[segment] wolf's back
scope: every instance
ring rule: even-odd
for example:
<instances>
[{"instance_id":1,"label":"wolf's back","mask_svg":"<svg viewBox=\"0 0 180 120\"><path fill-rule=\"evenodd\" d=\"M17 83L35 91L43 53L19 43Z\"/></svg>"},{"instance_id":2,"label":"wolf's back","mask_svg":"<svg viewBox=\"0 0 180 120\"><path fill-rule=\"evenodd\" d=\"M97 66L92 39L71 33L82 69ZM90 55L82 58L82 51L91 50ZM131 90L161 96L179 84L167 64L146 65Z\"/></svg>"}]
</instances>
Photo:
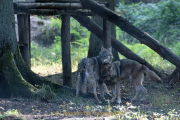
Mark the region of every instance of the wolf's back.
<instances>
[{"instance_id":1,"label":"wolf's back","mask_svg":"<svg viewBox=\"0 0 180 120\"><path fill-rule=\"evenodd\" d=\"M144 65L142 65L142 68L146 75L151 79L156 81L157 82L161 82L161 80L159 76L154 72L149 69L149 68Z\"/></svg>"}]
</instances>

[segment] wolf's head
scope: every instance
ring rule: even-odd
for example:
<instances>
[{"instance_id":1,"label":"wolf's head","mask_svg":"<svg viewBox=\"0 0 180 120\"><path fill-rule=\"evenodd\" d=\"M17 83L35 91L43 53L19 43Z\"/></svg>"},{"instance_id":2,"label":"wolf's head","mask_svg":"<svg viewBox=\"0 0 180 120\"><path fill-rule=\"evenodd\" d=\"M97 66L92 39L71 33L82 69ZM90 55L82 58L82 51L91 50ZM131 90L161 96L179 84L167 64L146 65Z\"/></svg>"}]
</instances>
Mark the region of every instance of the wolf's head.
<instances>
[{"instance_id":1,"label":"wolf's head","mask_svg":"<svg viewBox=\"0 0 180 120\"><path fill-rule=\"evenodd\" d=\"M109 82L114 83L115 81L116 80L112 77L118 77L118 76L117 72L119 72L115 70L117 70L116 67L117 65L119 68L120 64L120 61L116 61L110 64L102 64L101 67L100 75L99 84L102 84L104 82Z\"/></svg>"},{"instance_id":2,"label":"wolf's head","mask_svg":"<svg viewBox=\"0 0 180 120\"><path fill-rule=\"evenodd\" d=\"M103 47L102 46L100 53L99 54L99 58L102 64L108 64L112 63L113 56L112 53L112 48L111 47L107 49Z\"/></svg>"}]
</instances>

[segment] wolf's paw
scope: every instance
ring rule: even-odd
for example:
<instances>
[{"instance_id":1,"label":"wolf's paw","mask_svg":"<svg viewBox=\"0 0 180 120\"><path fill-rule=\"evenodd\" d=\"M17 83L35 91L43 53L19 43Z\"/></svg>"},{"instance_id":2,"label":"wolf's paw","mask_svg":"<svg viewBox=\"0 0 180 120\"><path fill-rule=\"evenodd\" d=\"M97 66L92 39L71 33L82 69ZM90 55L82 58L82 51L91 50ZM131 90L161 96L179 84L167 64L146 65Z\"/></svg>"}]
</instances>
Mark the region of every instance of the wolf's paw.
<instances>
[{"instance_id":1,"label":"wolf's paw","mask_svg":"<svg viewBox=\"0 0 180 120\"><path fill-rule=\"evenodd\" d=\"M121 101L117 101L117 104L121 105L119 104L123 103Z\"/></svg>"},{"instance_id":2,"label":"wolf's paw","mask_svg":"<svg viewBox=\"0 0 180 120\"><path fill-rule=\"evenodd\" d=\"M133 98L132 100L131 98L131 102L135 102L137 100Z\"/></svg>"},{"instance_id":3,"label":"wolf's paw","mask_svg":"<svg viewBox=\"0 0 180 120\"><path fill-rule=\"evenodd\" d=\"M99 99L103 102L108 101L103 97L102 97Z\"/></svg>"},{"instance_id":4,"label":"wolf's paw","mask_svg":"<svg viewBox=\"0 0 180 120\"><path fill-rule=\"evenodd\" d=\"M117 98L113 98L110 100L110 104L111 103L115 102L115 99Z\"/></svg>"}]
</instances>

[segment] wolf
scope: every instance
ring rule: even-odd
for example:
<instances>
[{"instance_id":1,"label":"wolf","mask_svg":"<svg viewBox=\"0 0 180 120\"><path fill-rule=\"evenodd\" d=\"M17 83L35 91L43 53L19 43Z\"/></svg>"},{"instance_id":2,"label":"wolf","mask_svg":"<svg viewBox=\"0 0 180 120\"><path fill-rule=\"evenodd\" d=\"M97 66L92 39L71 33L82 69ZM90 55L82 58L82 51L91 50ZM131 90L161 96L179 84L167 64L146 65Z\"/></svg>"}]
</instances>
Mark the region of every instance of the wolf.
<instances>
[{"instance_id":1,"label":"wolf","mask_svg":"<svg viewBox=\"0 0 180 120\"><path fill-rule=\"evenodd\" d=\"M136 100L141 90L142 94L143 92L143 97L141 100L141 101L145 101L147 92L143 85L144 76L146 73L146 76L153 80L158 81L156 82L161 82L161 80L159 76L154 72L144 65L141 64L136 61L128 59L122 59L124 60L119 60L114 62L110 64L104 65L101 66L101 77L99 80L99 84L106 83L111 85L112 87L112 94L113 92L112 98L110 101L110 102L114 102L116 99L116 94L117 96L117 103L120 104L121 102L121 97L119 81L122 80L129 79L132 84L134 87L136 92L134 97L132 100L132 101ZM116 93L117 90L117 95Z\"/></svg>"},{"instance_id":2,"label":"wolf","mask_svg":"<svg viewBox=\"0 0 180 120\"><path fill-rule=\"evenodd\" d=\"M78 66L77 75L77 79L78 77L76 84L76 97L77 95L78 97L80 88L82 89L82 93L85 94L87 93L87 82L89 82L93 87L93 92L95 97L98 102L100 102L97 96L96 87L97 89L97 84L99 80L100 76L100 71L102 63L103 64L108 64L112 63L113 56L112 53L112 49L111 47L107 49L103 47L102 47L100 52L98 56L96 57L88 58L84 58L79 62ZM104 97L103 88L104 88L106 93L110 96L112 95L109 92L105 83L101 83L103 84L99 85L100 92L100 96L102 99L106 99Z\"/></svg>"}]
</instances>

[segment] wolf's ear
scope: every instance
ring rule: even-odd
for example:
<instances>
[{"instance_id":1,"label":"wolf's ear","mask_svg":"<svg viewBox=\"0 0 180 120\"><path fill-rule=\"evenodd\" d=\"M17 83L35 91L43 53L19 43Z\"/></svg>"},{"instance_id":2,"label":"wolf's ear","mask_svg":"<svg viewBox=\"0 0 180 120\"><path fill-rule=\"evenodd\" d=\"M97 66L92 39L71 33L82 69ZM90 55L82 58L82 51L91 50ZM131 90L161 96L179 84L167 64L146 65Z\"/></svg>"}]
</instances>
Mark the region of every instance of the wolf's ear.
<instances>
[{"instance_id":1,"label":"wolf's ear","mask_svg":"<svg viewBox=\"0 0 180 120\"><path fill-rule=\"evenodd\" d=\"M104 50L105 49L102 45L101 48L101 50Z\"/></svg>"},{"instance_id":2,"label":"wolf's ear","mask_svg":"<svg viewBox=\"0 0 180 120\"><path fill-rule=\"evenodd\" d=\"M111 47L107 49L108 51L112 53L112 47Z\"/></svg>"}]
</instances>

